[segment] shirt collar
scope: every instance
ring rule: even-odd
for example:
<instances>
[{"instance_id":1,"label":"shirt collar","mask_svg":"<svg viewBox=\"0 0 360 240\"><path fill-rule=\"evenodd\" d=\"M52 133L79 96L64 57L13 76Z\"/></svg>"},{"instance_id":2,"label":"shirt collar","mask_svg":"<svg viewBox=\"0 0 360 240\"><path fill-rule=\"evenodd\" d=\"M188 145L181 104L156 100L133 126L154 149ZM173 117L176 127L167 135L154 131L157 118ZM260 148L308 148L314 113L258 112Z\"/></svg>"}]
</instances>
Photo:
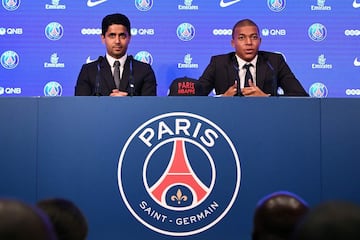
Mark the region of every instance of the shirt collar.
<instances>
[{"instance_id":1,"label":"shirt collar","mask_svg":"<svg viewBox=\"0 0 360 240\"><path fill-rule=\"evenodd\" d=\"M255 68L256 64L258 58L258 54L255 56L253 60L249 62L245 61L239 57L239 56L235 54L238 64L239 68L243 68L241 67L246 64L251 63Z\"/></svg>"},{"instance_id":2,"label":"shirt collar","mask_svg":"<svg viewBox=\"0 0 360 240\"><path fill-rule=\"evenodd\" d=\"M127 57L126 53L123 57L119 58L121 59L116 59L111 56L107 53L106 54L106 58L112 68L113 66L115 61L118 60L120 63L120 67L123 68L125 64Z\"/></svg>"}]
</instances>

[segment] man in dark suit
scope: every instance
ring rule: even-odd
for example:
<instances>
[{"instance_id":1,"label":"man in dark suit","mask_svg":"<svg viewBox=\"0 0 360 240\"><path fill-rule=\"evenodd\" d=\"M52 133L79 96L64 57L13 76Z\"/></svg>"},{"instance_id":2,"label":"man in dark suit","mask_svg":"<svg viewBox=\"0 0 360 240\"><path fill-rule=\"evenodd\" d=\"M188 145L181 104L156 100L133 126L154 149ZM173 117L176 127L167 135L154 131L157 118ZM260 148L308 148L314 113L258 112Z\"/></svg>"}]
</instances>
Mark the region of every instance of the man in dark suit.
<instances>
[{"instance_id":1,"label":"man in dark suit","mask_svg":"<svg viewBox=\"0 0 360 240\"><path fill-rule=\"evenodd\" d=\"M154 71L150 65L136 60L127 54L127 50L131 39L131 29L129 20L124 14L112 14L104 17L102 21L102 30L101 39L107 50L105 57L100 57L96 61L83 65L79 74L75 88L75 95L78 96L129 96L156 96L156 89L157 85Z\"/></svg>"},{"instance_id":2,"label":"man in dark suit","mask_svg":"<svg viewBox=\"0 0 360 240\"><path fill-rule=\"evenodd\" d=\"M237 22L233 27L231 44L234 48L236 52L231 52L227 54L213 56L209 64L202 75L199 79L205 95L207 95L215 88L216 95L229 96L239 95L242 96L274 96L278 95L278 88L281 88L284 96L309 96L296 78L285 61L282 55L263 51L259 51L261 40L258 26L251 20L245 19Z\"/></svg>"}]
</instances>

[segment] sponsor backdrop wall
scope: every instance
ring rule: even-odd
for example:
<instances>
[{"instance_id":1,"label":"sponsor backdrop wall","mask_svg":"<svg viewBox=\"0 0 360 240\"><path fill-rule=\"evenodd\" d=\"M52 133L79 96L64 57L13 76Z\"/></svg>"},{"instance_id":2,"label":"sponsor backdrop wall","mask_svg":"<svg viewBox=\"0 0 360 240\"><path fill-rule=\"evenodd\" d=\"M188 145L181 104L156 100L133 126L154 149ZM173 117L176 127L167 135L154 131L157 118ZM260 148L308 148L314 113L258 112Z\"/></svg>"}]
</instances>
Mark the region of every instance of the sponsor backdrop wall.
<instances>
[{"instance_id":1,"label":"sponsor backdrop wall","mask_svg":"<svg viewBox=\"0 0 360 240\"><path fill-rule=\"evenodd\" d=\"M286 0L175 0L168 1L144 0L48 0L36 1L14 0L2 0L0 11L0 96L73 96L74 86L82 64L92 61L105 54L105 49L100 40L101 20L105 15L116 12L124 13L130 18L132 25L132 40L128 52L137 59L151 64L158 80L158 96L167 96L168 87L174 78L185 76L198 78L209 62L211 56L228 52L233 50L230 44L231 30L235 22L243 18L250 18L259 24L262 40L261 49L282 53L295 74L312 97L360 97L360 46L359 42L360 30L358 23L360 12L360 0L327 1L323 0L308 0L304 1Z\"/></svg>"}]
</instances>

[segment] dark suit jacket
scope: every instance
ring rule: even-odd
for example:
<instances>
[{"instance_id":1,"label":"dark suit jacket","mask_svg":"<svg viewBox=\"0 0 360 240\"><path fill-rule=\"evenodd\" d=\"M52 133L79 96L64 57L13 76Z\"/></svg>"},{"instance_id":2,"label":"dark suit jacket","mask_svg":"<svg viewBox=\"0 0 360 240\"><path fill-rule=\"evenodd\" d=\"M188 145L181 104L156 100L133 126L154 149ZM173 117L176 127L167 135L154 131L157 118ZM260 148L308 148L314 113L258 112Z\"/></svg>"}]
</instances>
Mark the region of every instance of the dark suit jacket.
<instances>
[{"instance_id":1,"label":"dark suit jacket","mask_svg":"<svg viewBox=\"0 0 360 240\"><path fill-rule=\"evenodd\" d=\"M282 87L285 96L309 96L292 72L281 54L262 51L259 51L256 66L256 85L265 93L275 95L274 86L273 82L276 82L277 87ZM214 88L217 95L225 93L229 87L233 85L235 81L239 79L237 70L235 52L229 52L231 53L211 57L211 61L198 81L202 84L204 94L208 95Z\"/></svg>"},{"instance_id":2,"label":"dark suit jacket","mask_svg":"<svg viewBox=\"0 0 360 240\"><path fill-rule=\"evenodd\" d=\"M109 96L112 90L116 88L111 69L109 64L105 57L100 61L99 60L83 65L79 74L75 88L75 96L92 96L96 95L105 96ZM136 96L156 96L157 92L157 85L154 72L150 65L133 59L132 68L134 82L133 95ZM130 70L130 61L128 57L125 63L122 77L120 83L120 91L128 92L131 96L131 90L129 86ZM98 87L96 87L97 82L98 82ZM97 74L99 74L97 80Z\"/></svg>"}]
</instances>

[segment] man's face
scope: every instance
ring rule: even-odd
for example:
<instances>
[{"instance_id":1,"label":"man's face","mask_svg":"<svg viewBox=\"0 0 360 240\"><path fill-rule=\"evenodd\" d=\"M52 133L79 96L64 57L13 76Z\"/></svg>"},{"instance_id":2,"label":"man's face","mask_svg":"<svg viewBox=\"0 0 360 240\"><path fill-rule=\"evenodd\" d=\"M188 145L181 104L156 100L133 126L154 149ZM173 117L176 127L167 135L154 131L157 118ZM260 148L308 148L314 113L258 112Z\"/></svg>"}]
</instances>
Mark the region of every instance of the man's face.
<instances>
[{"instance_id":1,"label":"man's face","mask_svg":"<svg viewBox=\"0 0 360 240\"><path fill-rule=\"evenodd\" d=\"M236 54L242 59L248 62L249 62L254 59L258 52L261 41L261 39L259 35L258 30L255 26L243 26L241 27L236 27L233 36L234 36L232 40L231 39L231 44L235 49Z\"/></svg>"},{"instance_id":2,"label":"man's face","mask_svg":"<svg viewBox=\"0 0 360 240\"><path fill-rule=\"evenodd\" d=\"M113 57L117 59L122 57L123 56L124 56L127 51L128 46L130 42L131 37L128 32L125 26L117 24L114 24L109 26L107 31L105 35L101 35L103 45L104 44L105 44L107 51L108 54Z\"/></svg>"}]
</instances>

